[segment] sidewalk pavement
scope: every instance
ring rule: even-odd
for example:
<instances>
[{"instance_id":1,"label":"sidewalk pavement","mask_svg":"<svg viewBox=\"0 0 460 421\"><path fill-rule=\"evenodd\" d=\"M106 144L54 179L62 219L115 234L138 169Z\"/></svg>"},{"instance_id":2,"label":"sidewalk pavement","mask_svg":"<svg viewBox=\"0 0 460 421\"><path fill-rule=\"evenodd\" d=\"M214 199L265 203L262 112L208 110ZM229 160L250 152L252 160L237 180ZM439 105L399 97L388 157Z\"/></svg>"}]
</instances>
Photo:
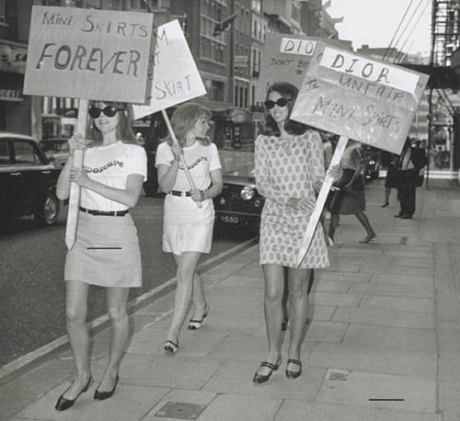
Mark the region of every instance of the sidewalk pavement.
<instances>
[{"instance_id":1,"label":"sidewalk pavement","mask_svg":"<svg viewBox=\"0 0 460 421\"><path fill-rule=\"evenodd\" d=\"M384 190L383 181L368 187L368 215L378 235L377 240L369 245L358 244L365 234L354 217L342 217L336 236L337 243L331 251L331 268L317 272L311 298L311 321L302 351L303 373L298 379L287 379L284 374L285 363L266 384L255 386L251 378L266 353L266 343L263 313L263 279L258 263L258 247L254 246L203 274L211 312L201 330L191 332L185 328L180 338L180 352L167 356L162 349L173 306L173 291L134 311L130 318L132 335L120 372L120 383L113 397L103 402L92 400L95 383L87 393L82 394L73 408L63 412L54 411L55 400L68 386L74 372L69 349L53 353L39 363L26 367L0 383L0 420L25 420L144 421L190 419L202 421L318 421L460 421L460 190L444 181L430 181L430 187L417 189L417 211L412 221L392 217L398 211L393 190L390 208L381 208ZM98 382L106 360L108 332L107 327L94 335L92 355L93 376ZM286 340L282 355L286 362Z\"/></svg>"}]
</instances>

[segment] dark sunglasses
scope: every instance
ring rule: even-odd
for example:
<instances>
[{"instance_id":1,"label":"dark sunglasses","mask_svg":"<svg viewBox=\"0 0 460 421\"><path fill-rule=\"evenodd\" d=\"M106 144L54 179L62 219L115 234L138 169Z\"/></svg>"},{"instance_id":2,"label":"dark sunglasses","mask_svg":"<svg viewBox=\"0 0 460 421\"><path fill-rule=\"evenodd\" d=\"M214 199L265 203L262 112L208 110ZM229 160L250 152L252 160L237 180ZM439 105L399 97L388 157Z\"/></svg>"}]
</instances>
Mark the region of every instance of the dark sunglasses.
<instances>
[{"instance_id":1,"label":"dark sunglasses","mask_svg":"<svg viewBox=\"0 0 460 421\"><path fill-rule=\"evenodd\" d=\"M110 117L114 117L118 111L121 111L115 107L111 105L108 105L102 109L98 107L90 107L88 111L89 115L94 119L98 118L101 114L102 112L105 116Z\"/></svg>"},{"instance_id":2,"label":"dark sunglasses","mask_svg":"<svg viewBox=\"0 0 460 421\"><path fill-rule=\"evenodd\" d=\"M264 102L265 107L268 109L272 109L276 105L280 107L285 107L288 103L290 101L284 98L280 98L276 101L268 100Z\"/></svg>"}]
</instances>

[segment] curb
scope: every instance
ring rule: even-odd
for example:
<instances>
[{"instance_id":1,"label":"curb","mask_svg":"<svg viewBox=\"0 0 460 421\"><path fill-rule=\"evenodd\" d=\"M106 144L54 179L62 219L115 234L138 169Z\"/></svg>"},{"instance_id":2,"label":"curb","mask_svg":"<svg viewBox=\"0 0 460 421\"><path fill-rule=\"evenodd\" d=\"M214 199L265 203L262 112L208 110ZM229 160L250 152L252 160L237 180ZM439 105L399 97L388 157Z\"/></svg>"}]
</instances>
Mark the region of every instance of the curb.
<instances>
[{"instance_id":1,"label":"curb","mask_svg":"<svg viewBox=\"0 0 460 421\"><path fill-rule=\"evenodd\" d=\"M0 368L0 381L8 376L54 351L60 347L67 345L69 341L66 334L49 343L10 362ZM222 263L226 260L248 249L257 243L259 238L255 237L244 242L209 259L198 265L198 269L203 273ZM145 293L135 298L127 303L127 309L130 315L149 300L155 298L169 288L172 289L176 281L175 277L166 281L160 285ZM109 322L109 317L107 313L87 323L90 331L97 329Z\"/></svg>"}]
</instances>

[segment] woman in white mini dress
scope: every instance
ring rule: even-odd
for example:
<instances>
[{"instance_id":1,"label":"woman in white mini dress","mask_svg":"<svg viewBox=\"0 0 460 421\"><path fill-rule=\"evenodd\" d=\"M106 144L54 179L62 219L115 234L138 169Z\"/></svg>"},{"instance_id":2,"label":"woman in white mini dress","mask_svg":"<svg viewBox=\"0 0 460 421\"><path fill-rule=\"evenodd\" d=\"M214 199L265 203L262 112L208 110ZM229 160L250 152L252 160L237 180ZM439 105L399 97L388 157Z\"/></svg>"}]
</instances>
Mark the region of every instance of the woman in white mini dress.
<instances>
[{"instance_id":1,"label":"woman in white mini dress","mask_svg":"<svg viewBox=\"0 0 460 421\"><path fill-rule=\"evenodd\" d=\"M71 158L77 149L84 149L83 168L72 168L72 158L67 161L58 179L57 194L59 199L64 200L69 197L71 180L81 186L81 194L76 241L72 248L68 251L65 264L67 329L76 367L77 376L71 385L59 398L55 407L61 411L72 407L81 393L87 390L91 382L88 328L86 324L88 289L91 284L106 288L107 306L112 328L108 361L93 399L102 400L112 397L118 382L119 367L128 335L128 320L126 305L130 287L140 287L142 278L140 250L136 228L128 210L135 206L141 193L147 170L146 154L143 148L137 145L131 126L131 110L126 104L96 102L90 107L89 114L92 119L94 140L90 147L88 141L81 136L73 136L69 141Z\"/></svg>"},{"instance_id":2,"label":"woman in white mini dress","mask_svg":"<svg viewBox=\"0 0 460 421\"><path fill-rule=\"evenodd\" d=\"M288 378L297 378L301 373L300 349L303 340L308 308L308 300L307 291L310 272L313 268L323 268L329 266L327 247L321 223L317 227L309 251L299 267L297 259L312 211L325 174L322 142L319 133L289 119L290 114L298 91L296 87L287 83L276 83L271 86L265 102L268 134L259 136L255 143L255 175L257 189L265 198L261 221L260 242L260 258L265 280L264 308L268 343L268 354L253 377L254 383L263 383L269 379L273 371L278 369L281 363L282 300L284 285L284 269L287 269L290 310L290 339L285 373Z\"/></svg>"},{"instance_id":3,"label":"woman in white mini dress","mask_svg":"<svg viewBox=\"0 0 460 421\"><path fill-rule=\"evenodd\" d=\"M214 220L214 211L213 198L220 194L223 186L221 164L217 148L206 135L209 128L210 111L196 103L188 103L177 107L171 119L171 124L179 144L174 144L170 138L158 146L156 160L160 190L166 193L164 206L163 241L163 251L173 253L177 266L177 284L174 313L164 349L169 352L176 353L179 346L179 334L187 314L190 303L193 297L194 313L188 324L189 329L199 329L208 313L209 307L205 300L201 278L195 273L201 253L209 253L211 248ZM197 189L192 191L183 166L181 154Z\"/></svg>"}]
</instances>

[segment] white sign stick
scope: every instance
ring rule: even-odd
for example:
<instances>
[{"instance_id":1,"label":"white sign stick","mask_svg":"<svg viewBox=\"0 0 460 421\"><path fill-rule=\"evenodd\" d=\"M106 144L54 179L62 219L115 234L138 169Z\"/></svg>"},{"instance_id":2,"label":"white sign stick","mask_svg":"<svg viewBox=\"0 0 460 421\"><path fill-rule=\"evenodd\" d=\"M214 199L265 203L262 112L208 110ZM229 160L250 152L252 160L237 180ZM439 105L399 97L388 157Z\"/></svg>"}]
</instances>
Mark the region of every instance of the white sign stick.
<instances>
[{"instance_id":1,"label":"white sign stick","mask_svg":"<svg viewBox=\"0 0 460 421\"><path fill-rule=\"evenodd\" d=\"M196 187L190 172L188 168L184 157L182 153L181 155L181 162L184 168L185 173L189 184L192 191L196 190ZM165 110L161 110L162 114L167 126L172 139L175 144L178 145L179 143L176 137L171 124L168 116ZM196 203L200 209L203 205L199 202Z\"/></svg>"},{"instance_id":2,"label":"white sign stick","mask_svg":"<svg viewBox=\"0 0 460 421\"><path fill-rule=\"evenodd\" d=\"M299 251L298 256L298 268L306 256L312 241L315 230L319 221L329 192L334 180L331 175L326 174L325 178L316 202L315 207L311 216L303 239L302 246ZM339 165L348 141L348 137L341 136L338 143L331 161L329 168L330 169Z\"/></svg>"},{"instance_id":3,"label":"white sign stick","mask_svg":"<svg viewBox=\"0 0 460 421\"><path fill-rule=\"evenodd\" d=\"M78 223L78 217L80 197L80 186L75 182L71 182L66 230L65 237L65 242L68 249L70 250L73 246L75 242ZM89 101L85 99L80 99L79 104L78 117L76 129L76 133L80 134L86 138L87 117ZM83 164L84 152L81 150L76 150L72 160L72 168L81 168Z\"/></svg>"}]
</instances>

